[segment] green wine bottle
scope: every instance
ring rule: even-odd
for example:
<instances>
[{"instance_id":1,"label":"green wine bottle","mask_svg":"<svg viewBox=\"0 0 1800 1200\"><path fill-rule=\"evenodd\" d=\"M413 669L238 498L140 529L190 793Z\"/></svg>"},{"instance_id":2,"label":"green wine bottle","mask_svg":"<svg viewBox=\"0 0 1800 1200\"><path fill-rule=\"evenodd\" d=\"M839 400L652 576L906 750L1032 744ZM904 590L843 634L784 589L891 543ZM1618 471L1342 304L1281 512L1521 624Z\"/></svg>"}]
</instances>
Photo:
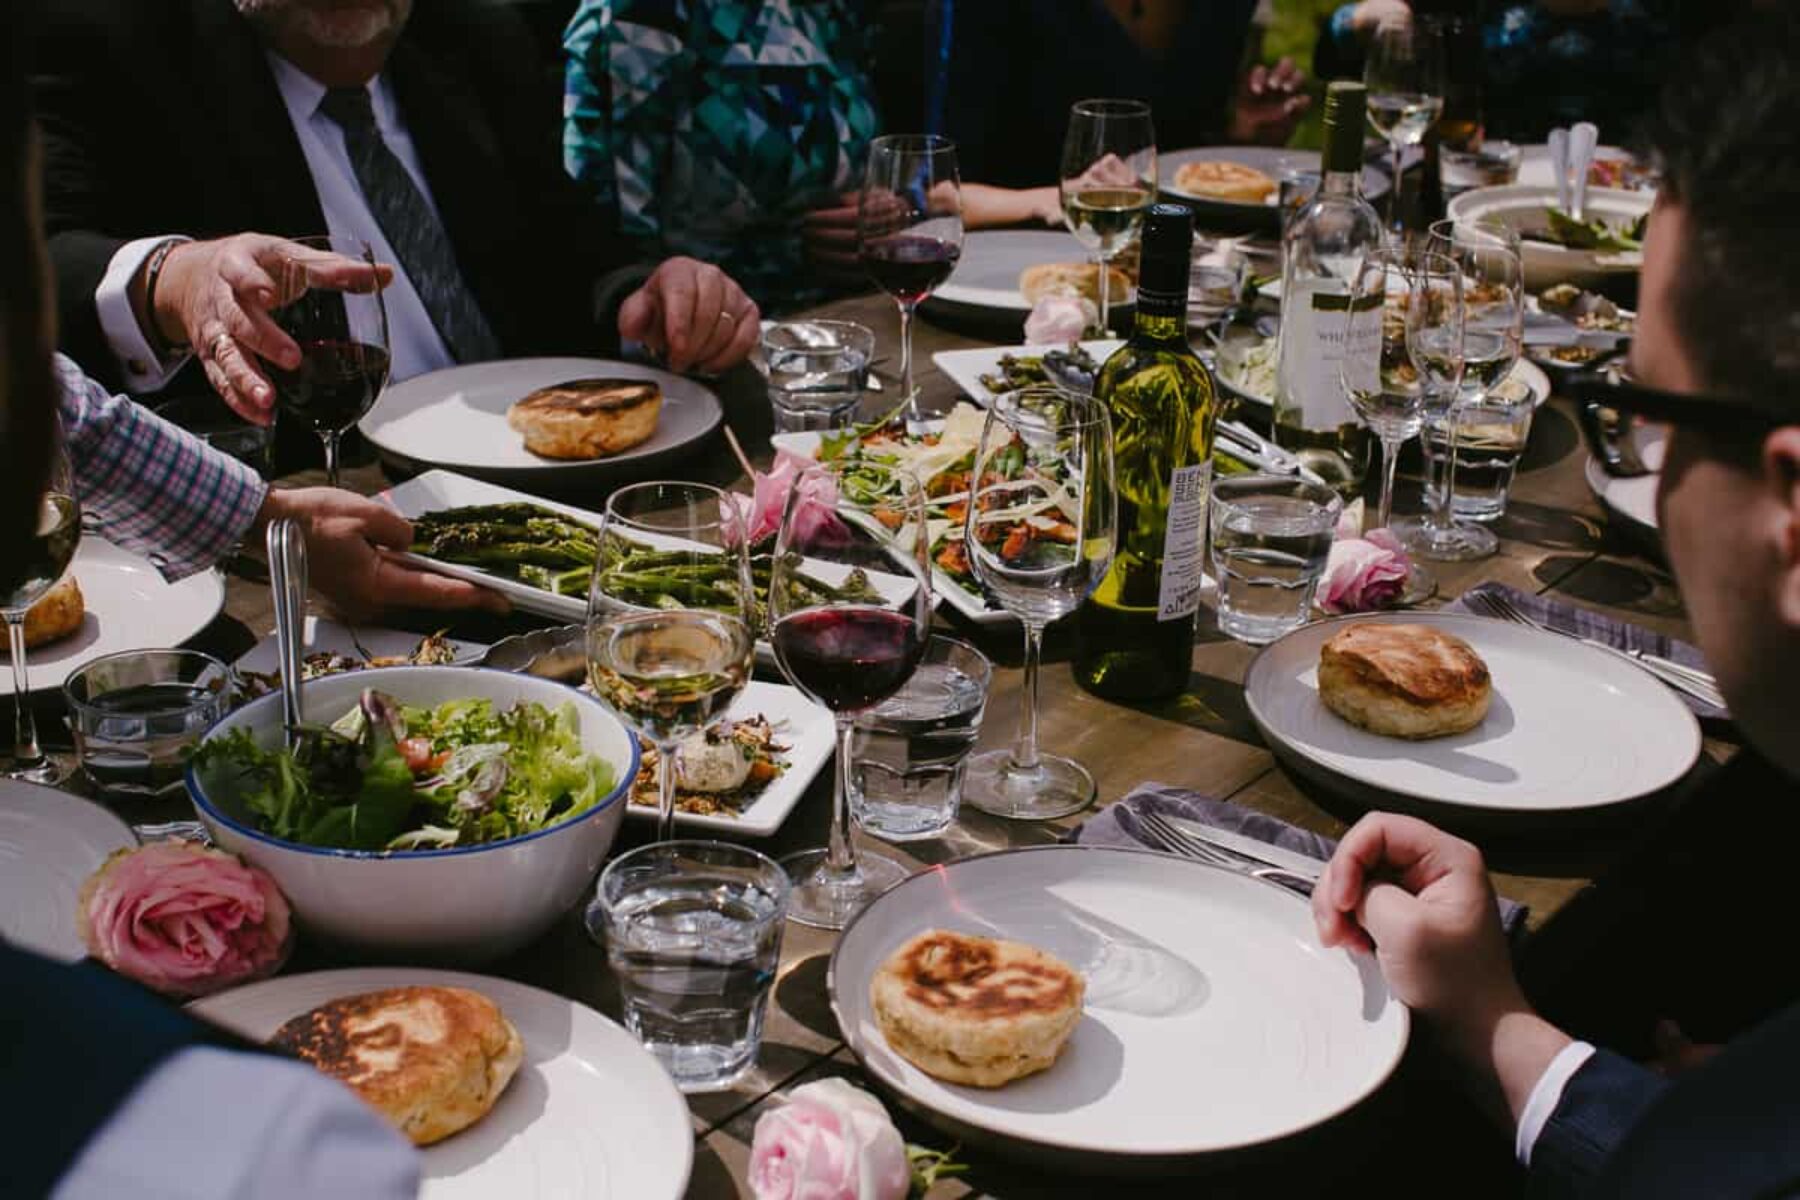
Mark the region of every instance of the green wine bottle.
<instances>
[{"instance_id":1,"label":"green wine bottle","mask_svg":"<svg viewBox=\"0 0 1800 1200\"><path fill-rule=\"evenodd\" d=\"M1177 695L1187 688L1201 584L1217 395L1212 375L1187 343L1186 322L1193 226L1190 209L1163 203L1149 208L1144 228L1136 311L1130 339L1104 362L1096 381L1096 396L1107 405L1113 429L1120 543L1113 564L1093 596L1078 609L1075 678L1087 689L1110 699L1143 700Z\"/></svg>"}]
</instances>

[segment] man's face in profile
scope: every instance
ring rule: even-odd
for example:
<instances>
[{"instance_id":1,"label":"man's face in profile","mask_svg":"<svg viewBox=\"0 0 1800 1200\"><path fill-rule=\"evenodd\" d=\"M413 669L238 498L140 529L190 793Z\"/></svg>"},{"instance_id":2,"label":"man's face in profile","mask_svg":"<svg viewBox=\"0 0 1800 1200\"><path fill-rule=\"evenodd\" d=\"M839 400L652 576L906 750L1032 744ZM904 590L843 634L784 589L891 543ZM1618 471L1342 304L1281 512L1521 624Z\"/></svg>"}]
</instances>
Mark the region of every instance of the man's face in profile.
<instances>
[{"instance_id":1,"label":"man's face in profile","mask_svg":"<svg viewBox=\"0 0 1800 1200\"><path fill-rule=\"evenodd\" d=\"M382 38L395 36L406 22L411 12L412 0L235 0L240 11L253 22L267 30L325 48L352 49L362 48Z\"/></svg>"}]
</instances>

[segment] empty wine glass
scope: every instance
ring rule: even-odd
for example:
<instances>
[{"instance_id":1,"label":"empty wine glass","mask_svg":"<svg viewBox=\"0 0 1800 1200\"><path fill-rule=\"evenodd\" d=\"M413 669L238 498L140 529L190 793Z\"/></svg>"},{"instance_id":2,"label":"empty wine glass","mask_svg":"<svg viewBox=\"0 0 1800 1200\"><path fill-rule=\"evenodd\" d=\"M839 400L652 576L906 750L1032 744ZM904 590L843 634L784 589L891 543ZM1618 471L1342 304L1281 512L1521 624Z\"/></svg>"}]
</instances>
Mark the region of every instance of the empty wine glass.
<instances>
[{"instance_id":1,"label":"empty wine glass","mask_svg":"<svg viewBox=\"0 0 1800 1200\"><path fill-rule=\"evenodd\" d=\"M289 255L273 272L280 304L271 314L274 322L298 344L301 356L298 367L288 369L264 360L281 409L312 428L322 439L326 474L331 487L339 484L339 443L343 434L371 409L387 380L390 366L388 319L381 290L345 291L319 285L320 260L332 254L377 266L371 246L360 239L320 236L294 239L303 251Z\"/></svg>"},{"instance_id":2,"label":"empty wine glass","mask_svg":"<svg viewBox=\"0 0 1800 1200\"><path fill-rule=\"evenodd\" d=\"M984 811L1012 819L1049 820L1082 809L1095 799L1095 781L1082 765L1066 757L1041 752L1038 743L1038 680L1043 630L1051 622L1074 611L1098 586L1111 565L1117 543L1117 502L1110 421L1105 405L1091 397L1039 386L998 397L990 407L970 473L970 493L965 502L964 549L974 575L999 604L1022 621L1025 639L1024 692L1018 738L1012 749L979 754L969 762L963 786L963 801Z\"/></svg>"},{"instance_id":3,"label":"empty wine glass","mask_svg":"<svg viewBox=\"0 0 1800 1200\"><path fill-rule=\"evenodd\" d=\"M1059 193L1068 227L1096 260L1100 323L1103 330L1110 329L1110 263L1138 238L1146 209L1155 198L1157 187L1157 159L1151 107L1142 101L1118 99L1089 99L1072 105L1064 142Z\"/></svg>"},{"instance_id":4,"label":"empty wine glass","mask_svg":"<svg viewBox=\"0 0 1800 1200\"><path fill-rule=\"evenodd\" d=\"M58 430L30 536L25 540L23 557L0 570L0 612L7 624L12 665L15 729L13 758L5 773L8 777L49 784L60 781L64 770L44 754L38 742L35 717L31 703L25 631L26 612L66 574L81 539L80 506Z\"/></svg>"},{"instance_id":5,"label":"empty wine glass","mask_svg":"<svg viewBox=\"0 0 1800 1200\"><path fill-rule=\"evenodd\" d=\"M855 847L852 837L849 789L854 716L895 694L907 683L925 653L932 606L923 492L914 474L904 469L863 462L845 468L825 463L808 469L789 492L775 547L769 598L770 636L781 673L808 698L832 712L838 736L830 845L782 859L794 885L789 907L790 919L820 928L841 929L863 905L908 876L907 868L895 859ZM834 510L838 493L847 492L891 533L877 538L853 530Z\"/></svg>"},{"instance_id":6,"label":"empty wine glass","mask_svg":"<svg viewBox=\"0 0 1800 1200\"><path fill-rule=\"evenodd\" d=\"M927 135L883 135L872 142L859 204L858 223L859 259L879 287L895 298L900 310L901 352L901 388L910 432L923 432L928 420L918 406L912 367L912 318L917 305L951 275L960 256L964 236L957 159L954 144L943 136Z\"/></svg>"},{"instance_id":7,"label":"empty wine glass","mask_svg":"<svg viewBox=\"0 0 1800 1200\"><path fill-rule=\"evenodd\" d=\"M1381 322L1381 351L1376 371L1371 375L1361 357L1346 355L1340 366L1340 382L1356 413L1376 435L1383 449L1383 472L1375 527L1385 528L1390 521L1395 471L1400 447L1422 429L1424 397L1408 352L1406 332L1410 315L1409 274L1402 250L1374 249L1365 256L1351 277L1351 298L1346 317L1347 327L1373 318ZM1354 329L1346 329L1346 342L1354 337Z\"/></svg>"},{"instance_id":8,"label":"empty wine glass","mask_svg":"<svg viewBox=\"0 0 1800 1200\"><path fill-rule=\"evenodd\" d=\"M597 695L625 724L654 745L659 790L658 841L673 838L679 743L701 732L727 709L751 677L754 656L755 596L738 506L719 489L696 483L653 481L620 488L609 500L599 531L587 615L587 650L590 680ZM654 606L668 595L680 595L691 607L671 609Z\"/></svg>"},{"instance_id":9,"label":"empty wine glass","mask_svg":"<svg viewBox=\"0 0 1800 1200\"><path fill-rule=\"evenodd\" d=\"M1402 229L1402 172L1404 148L1420 144L1443 110L1446 82L1442 29L1437 23L1414 20L1403 10L1401 15L1383 21L1371 37L1366 54L1364 76L1370 125L1390 143L1392 165L1391 222L1393 229Z\"/></svg>"}]
</instances>

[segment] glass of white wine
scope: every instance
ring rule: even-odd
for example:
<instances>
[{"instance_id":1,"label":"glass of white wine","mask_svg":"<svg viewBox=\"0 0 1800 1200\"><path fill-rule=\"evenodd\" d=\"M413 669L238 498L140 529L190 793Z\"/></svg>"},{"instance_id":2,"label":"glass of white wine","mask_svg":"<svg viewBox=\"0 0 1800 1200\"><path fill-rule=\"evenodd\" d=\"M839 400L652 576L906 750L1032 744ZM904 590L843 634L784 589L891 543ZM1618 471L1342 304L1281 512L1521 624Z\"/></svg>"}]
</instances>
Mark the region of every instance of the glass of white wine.
<instances>
[{"instance_id":1,"label":"glass of white wine","mask_svg":"<svg viewBox=\"0 0 1800 1200\"><path fill-rule=\"evenodd\" d=\"M36 523L21 559L0 569L0 611L7 623L12 664L15 730L13 759L5 773L8 777L49 784L59 782L64 770L44 754L38 742L35 718L31 703L25 631L26 612L64 576L75 554L81 535L80 505L59 435L52 451L45 486L39 500Z\"/></svg>"},{"instance_id":2,"label":"glass of white wine","mask_svg":"<svg viewBox=\"0 0 1800 1200\"><path fill-rule=\"evenodd\" d=\"M1157 193L1157 162L1154 130L1150 106L1142 101L1119 99L1090 99L1072 105L1064 143L1059 191L1065 218L1076 238L1095 257L1101 329L1110 330L1110 263L1136 241L1141 230L1144 214Z\"/></svg>"},{"instance_id":3,"label":"glass of white wine","mask_svg":"<svg viewBox=\"0 0 1800 1200\"><path fill-rule=\"evenodd\" d=\"M654 746L659 793L658 841L674 836L678 745L718 719L751 679L757 603L739 509L720 489L697 483L654 481L623 487L610 498L598 535L598 553L590 588L587 624L587 652L590 680L597 695L623 722ZM686 607L658 607L675 596Z\"/></svg>"},{"instance_id":4,"label":"glass of white wine","mask_svg":"<svg viewBox=\"0 0 1800 1200\"><path fill-rule=\"evenodd\" d=\"M1369 123L1389 144L1392 158L1391 223L1396 231L1402 228L1402 163L1405 147L1419 145L1442 113L1446 88L1445 59L1441 29L1436 23L1414 20L1407 14L1382 22L1373 35L1368 46L1364 73Z\"/></svg>"}]
</instances>

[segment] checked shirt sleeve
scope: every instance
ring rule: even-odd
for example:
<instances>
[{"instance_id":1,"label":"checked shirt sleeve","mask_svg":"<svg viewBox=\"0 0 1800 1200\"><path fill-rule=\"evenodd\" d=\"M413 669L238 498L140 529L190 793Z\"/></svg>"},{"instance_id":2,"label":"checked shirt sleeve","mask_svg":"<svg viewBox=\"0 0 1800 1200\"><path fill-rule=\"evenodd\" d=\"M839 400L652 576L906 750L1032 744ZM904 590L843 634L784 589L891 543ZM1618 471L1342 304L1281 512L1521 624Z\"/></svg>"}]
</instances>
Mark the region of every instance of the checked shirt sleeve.
<instances>
[{"instance_id":1,"label":"checked shirt sleeve","mask_svg":"<svg viewBox=\"0 0 1800 1200\"><path fill-rule=\"evenodd\" d=\"M193 574L223 558L249 532L266 494L266 485L253 470L123 396L113 396L61 354L55 360L63 437L84 514L107 540L154 560L172 581Z\"/></svg>"}]
</instances>

